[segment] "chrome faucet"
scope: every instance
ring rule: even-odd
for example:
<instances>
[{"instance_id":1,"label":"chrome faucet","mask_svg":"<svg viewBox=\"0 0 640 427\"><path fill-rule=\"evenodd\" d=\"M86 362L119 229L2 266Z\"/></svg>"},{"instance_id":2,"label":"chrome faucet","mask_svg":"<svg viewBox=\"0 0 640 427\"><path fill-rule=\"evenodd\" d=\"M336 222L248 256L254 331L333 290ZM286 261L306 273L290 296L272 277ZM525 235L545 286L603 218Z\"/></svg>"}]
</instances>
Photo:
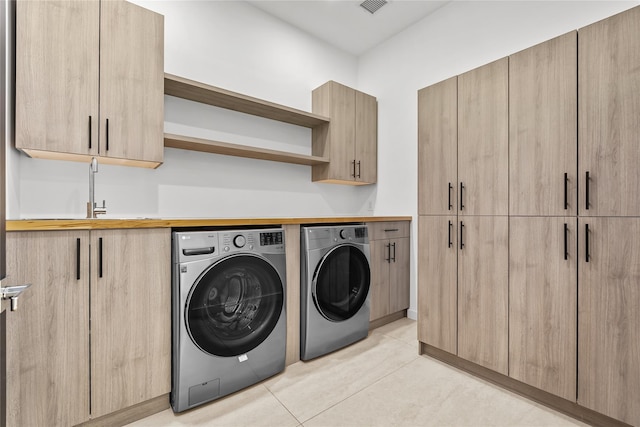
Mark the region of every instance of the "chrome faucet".
<instances>
[{"instance_id":1,"label":"chrome faucet","mask_svg":"<svg viewBox=\"0 0 640 427\"><path fill-rule=\"evenodd\" d=\"M97 215L107 213L105 202L105 200L102 201L102 206L98 207L95 201L94 189L95 185L95 175L98 171L98 164L97 159L93 157L90 164L89 185L89 201L87 204L87 218L97 218Z\"/></svg>"}]
</instances>

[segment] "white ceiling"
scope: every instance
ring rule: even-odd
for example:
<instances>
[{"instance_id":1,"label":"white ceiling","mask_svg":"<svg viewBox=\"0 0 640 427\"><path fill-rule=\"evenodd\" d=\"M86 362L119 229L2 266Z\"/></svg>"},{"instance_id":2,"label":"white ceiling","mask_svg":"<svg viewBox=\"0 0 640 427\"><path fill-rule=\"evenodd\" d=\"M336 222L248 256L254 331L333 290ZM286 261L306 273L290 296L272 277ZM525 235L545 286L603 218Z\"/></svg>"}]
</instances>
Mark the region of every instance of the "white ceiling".
<instances>
[{"instance_id":1,"label":"white ceiling","mask_svg":"<svg viewBox=\"0 0 640 427\"><path fill-rule=\"evenodd\" d=\"M269 14L278 18L310 34L354 55L358 56L386 40L430 14L451 0L442 1L428 0L390 0L376 12L372 14L360 6L361 0L255 0L247 2Z\"/></svg>"}]
</instances>

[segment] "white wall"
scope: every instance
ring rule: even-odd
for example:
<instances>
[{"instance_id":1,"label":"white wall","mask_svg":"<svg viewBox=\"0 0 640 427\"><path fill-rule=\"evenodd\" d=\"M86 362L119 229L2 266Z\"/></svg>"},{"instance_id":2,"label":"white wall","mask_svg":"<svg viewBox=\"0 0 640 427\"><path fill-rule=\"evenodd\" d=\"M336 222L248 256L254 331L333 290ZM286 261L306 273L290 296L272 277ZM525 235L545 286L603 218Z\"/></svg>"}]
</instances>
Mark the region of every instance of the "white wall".
<instances>
[{"instance_id":1,"label":"white wall","mask_svg":"<svg viewBox=\"0 0 640 427\"><path fill-rule=\"evenodd\" d=\"M358 89L377 95L378 100L379 118L378 154L379 158L378 183L375 215L408 214L413 215L412 246L411 305L408 316L415 318L417 303L417 257L417 137L417 90L472 69L637 5L637 1L454 1L359 58Z\"/></svg>"},{"instance_id":2,"label":"white wall","mask_svg":"<svg viewBox=\"0 0 640 427\"><path fill-rule=\"evenodd\" d=\"M171 73L306 111L311 111L311 90L329 80L336 80L351 86L356 86L357 59L286 24L243 2L230 1L157 1L135 0L137 4L165 15L165 71ZM165 163L156 170L100 165L96 180L96 200L106 199L109 217L271 217L367 215L376 186L357 187L311 183L311 167L170 149L165 149ZM15 196L9 202L9 218L84 217L88 193L88 164L31 159L12 150L9 182L15 189ZM165 131L307 154L311 154L311 130L169 97L165 97Z\"/></svg>"}]
</instances>

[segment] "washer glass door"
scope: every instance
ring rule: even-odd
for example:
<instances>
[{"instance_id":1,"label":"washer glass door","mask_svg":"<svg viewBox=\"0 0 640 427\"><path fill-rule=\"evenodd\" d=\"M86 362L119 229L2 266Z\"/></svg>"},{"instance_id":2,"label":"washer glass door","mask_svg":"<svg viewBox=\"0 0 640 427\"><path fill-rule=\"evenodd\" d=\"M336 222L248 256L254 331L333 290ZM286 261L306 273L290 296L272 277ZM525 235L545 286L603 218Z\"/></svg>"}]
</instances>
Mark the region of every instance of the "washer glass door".
<instances>
[{"instance_id":1,"label":"washer glass door","mask_svg":"<svg viewBox=\"0 0 640 427\"><path fill-rule=\"evenodd\" d=\"M210 266L198 279L192 289L186 303L186 326L193 341L202 350L210 354L227 357L244 354L261 344L270 334L279 320L283 306L283 284L276 270L268 261L254 255L236 255L224 259Z\"/></svg>"},{"instance_id":2,"label":"washer glass door","mask_svg":"<svg viewBox=\"0 0 640 427\"><path fill-rule=\"evenodd\" d=\"M356 314L366 301L370 284L370 271L369 264L363 252L353 245L341 245L335 247L324 256L318 265L314 274L313 285L313 299L320 313L326 318L333 321L342 321L350 318Z\"/></svg>"}]
</instances>

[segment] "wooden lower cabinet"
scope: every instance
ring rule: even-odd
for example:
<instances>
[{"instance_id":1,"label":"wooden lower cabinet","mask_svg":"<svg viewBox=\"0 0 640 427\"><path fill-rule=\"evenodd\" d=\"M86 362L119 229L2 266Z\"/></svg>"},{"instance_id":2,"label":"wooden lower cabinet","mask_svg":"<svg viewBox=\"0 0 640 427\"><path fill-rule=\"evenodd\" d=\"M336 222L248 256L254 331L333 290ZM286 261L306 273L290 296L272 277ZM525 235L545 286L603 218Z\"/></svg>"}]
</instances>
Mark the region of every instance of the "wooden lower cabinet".
<instances>
[{"instance_id":1,"label":"wooden lower cabinet","mask_svg":"<svg viewBox=\"0 0 640 427\"><path fill-rule=\"evenodd\" d=\"M572 401L576 401L577 312L577 217L511 217L509 224L509 376L537 388Z\"/></svg>"},{"instance_id":2,"label":"wooden lower cabinet","mask_svg":"<svg viewBox=\"0 0 640 427\"><path fill-rule=\"evenodd\" d=\"M453 354L457 354L457 314L458 310L457 277L457 258L458 254L457 237L457 216L420 216L418 227L418 340Z\"/></svg>"},{"instance_id":3,"label":"wooden lower cabinet","mask_svg":"<svg viewBox=\"0 0 640 427\"><path fill-rule=\"evenodd\" d=\"M508 375L508 217L489 216L481 217L460 217L458 223L458 356L465 359L503 374Z\"/></svg>"},{"instance_id":4,"label":"wooden lower cabinet","mask_svg":"<svg viewBox=\"0 0 640 427\"><path fill-rule=\"evenodd\" d=\"M579 218L579 231L578 292L578 404L635 426L640 425L640 339L640 238L640 218L625 218L597 217L599 218Z\"/></svg>"},{"instance_id":5,"label":"wooden lower cabinet","mask_svg":"<svg viewBox=\"0 0 640 427\"><path fill-rule=\"evenodd\" d=\"M146 229L142 230L7 232L7 265L14 281L33 284L20 298L18 311L9 313L7 328L7 425L43 426L56 425L75 425L168 393L170 389L171 350L170 345L170 229Z\"/></svg>"},{"instance_id":6,"label":"wooden lower cabinet","mask_svg":"<svg viewBox=\"0 0 640 427\"><path fill-rule=\"evenodd\" d=\"M368 224L369 230L371 266L371 285L370 289L371 299L370 320L375 320L400 311L405 310L409 307L410 267L410 256L409 221L405 222L384 222Z\"/></svg>"}]
</instances>

